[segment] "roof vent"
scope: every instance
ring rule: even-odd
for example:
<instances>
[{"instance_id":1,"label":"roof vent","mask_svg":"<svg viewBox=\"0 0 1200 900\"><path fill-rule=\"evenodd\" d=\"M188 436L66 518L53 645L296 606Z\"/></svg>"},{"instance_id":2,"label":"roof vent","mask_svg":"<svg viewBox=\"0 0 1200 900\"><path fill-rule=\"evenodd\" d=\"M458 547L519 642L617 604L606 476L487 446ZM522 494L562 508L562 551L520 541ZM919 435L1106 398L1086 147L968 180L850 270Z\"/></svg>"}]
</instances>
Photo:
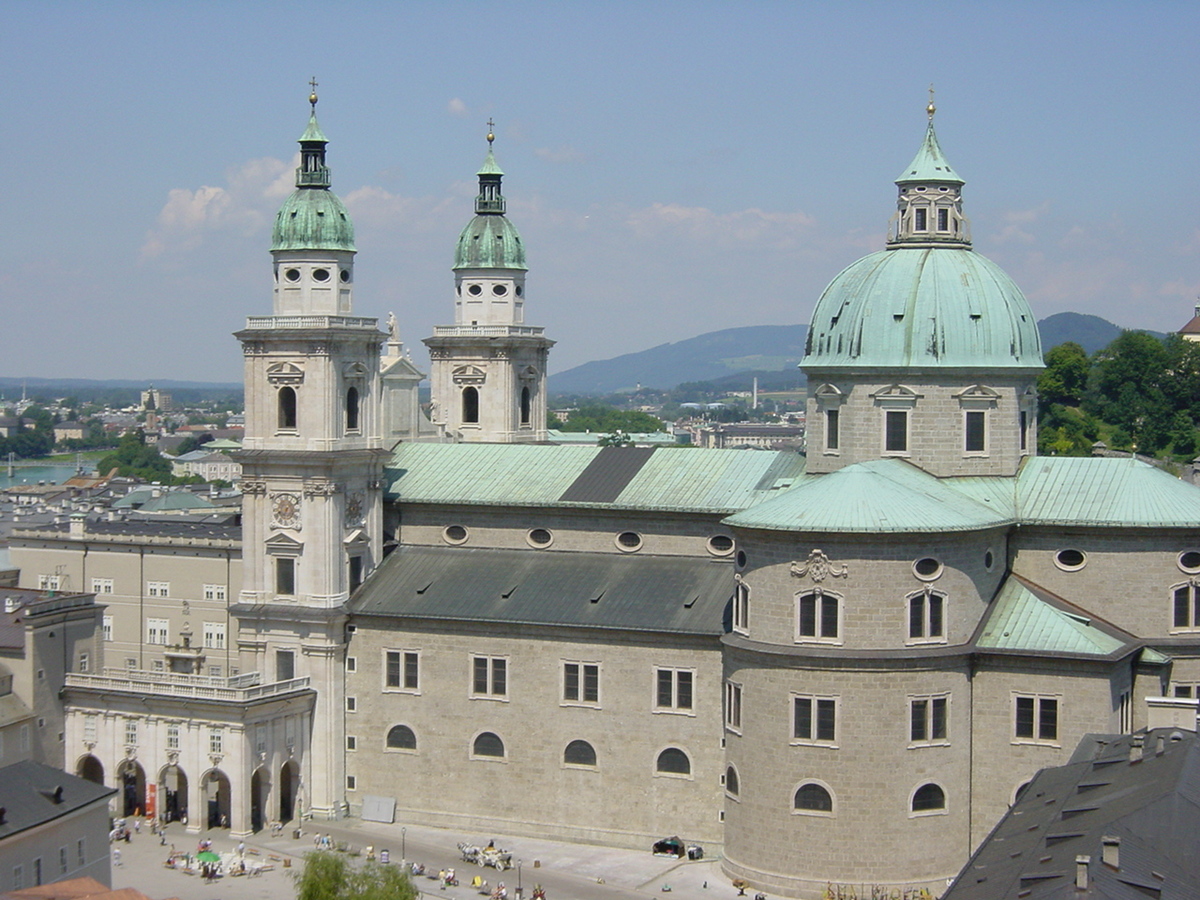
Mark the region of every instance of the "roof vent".
<instances>
[{"instance_id":1,"label":"roof vent","mask_svg":"<svg viewBox=\"0 0 1200 900\"><path fill-rule=\"evenodd\" d=\"M1132 739L1129 757L1129 761L1133 763L1141 761L1143 754L1143 747L1144 737L1141 735L1135 735Z\"/></svg>"},{"instance_id":2,"label":"roof vent","mask_svg":"<svg viewBox=\"0 0 1200 900\"><path fill-rule=\"evenodd\" d=\"M1076 866L1075 885L1078 890L1085 890L1089 887L1088 867L1091 861L1091 857L1087 855L1076 856Z\"/></svg>"},{"instance_id":3,"label":"roof vent","mask_svg":"<svg viewBox=\"0 0 1200 900\"><path fill-rule=\"evenodd\" d=\"M63 799L63 794L64 790L63 786L60 785L55 787L53 794L53 802L57 804L61 803Z\"/></svg>"},{"instance_id":4,"label":"roof vent","mask_svg":"<svg viewBox=\"0 0 1200 900\"><path fill-rule=\"evenodd\" d=\"M1121 840L1119 836L1106 835L1102 837L1102 860L1103 864L1117 870L1120 868L1119 855Z\"/></svg>"}]
</instances>

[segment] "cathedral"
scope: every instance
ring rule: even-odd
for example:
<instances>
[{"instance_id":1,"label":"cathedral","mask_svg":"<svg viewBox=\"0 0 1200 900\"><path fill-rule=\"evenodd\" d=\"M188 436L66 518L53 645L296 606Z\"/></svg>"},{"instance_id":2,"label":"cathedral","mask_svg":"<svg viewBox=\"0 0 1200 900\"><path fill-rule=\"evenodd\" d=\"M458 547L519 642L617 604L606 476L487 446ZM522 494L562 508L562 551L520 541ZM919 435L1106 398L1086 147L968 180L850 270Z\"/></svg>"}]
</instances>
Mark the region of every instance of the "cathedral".
<instances>
[{"instance_id":1,"label":"cathedral","mask_svg":"<svg viewBox=\"0 0 1200 900\"><path fill-rule=\"evenodd\" d=\"M474 211L454 250L454 320L430 336L432 404L427 418L416 398L421 374L403 352L396 325L354 313L354 227L332 184L314 93L293 194L281 206L272 232L273 308L236 332L244 350L246 409L241 527L123 528L81 511L68 523L15 533L11 552L26 584L45 571L66 572L108 606L92 657L105 665L66 676L63 760L67 769L121 789L118 812L153 806L198 827L227 824L236 835L299 818L414 822L475 834L511 834L640 848L673 833L721 855L724 873L774 895L817 898L831 884L942 891L1039 769L1067 762L1082 736L1173 724L1194 729L1200 682L1200 491L1136 459L1037 457L1036 384L1043 352L1034 316L1020 289L997 265L973 251L962 186L936 139L933 103L916 157L902 170L886 245L837 274L815 306L807 338L808 452L567 446L545 444L547 335L525 322L526 247L509 219L490 133Z\"/></svg>"}]
</instances>

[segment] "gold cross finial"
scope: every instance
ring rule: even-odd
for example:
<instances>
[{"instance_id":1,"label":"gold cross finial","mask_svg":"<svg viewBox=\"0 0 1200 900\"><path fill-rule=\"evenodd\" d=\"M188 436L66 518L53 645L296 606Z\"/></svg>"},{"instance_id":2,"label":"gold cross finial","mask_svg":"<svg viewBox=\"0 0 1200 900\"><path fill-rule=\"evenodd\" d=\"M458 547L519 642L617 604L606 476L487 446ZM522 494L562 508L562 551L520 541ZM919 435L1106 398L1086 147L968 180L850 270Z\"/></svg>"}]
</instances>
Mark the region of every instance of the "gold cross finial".
<instances>
[{"instance_id":1,"label":"gold cross finial","mask_svg":"<svg viewBox=\"0 0 1200 900\"><path fill-rule=\"evenodd\" d=\"M491 117L487 123L489 130L487 136L487 140L490 146L494 141L495 137L494 132L494 123Z\"/></svg>"},{"instance_id":2,"label":"gold cross finial","mask_svg":"<svg viewBox=\"0 0 1200 900\"><path fill-rule=\"evenodd\" d=\"M309 83L311 91L310 94L309 101L312 107L313 112L315 113L315 106L318 101L318 97L316 90L318 83L314 76L310 79Z\"/></svg>"},{"instance_id":3,"label":"gold cross finial","mask_svg":"<svg viewBox=\"0 0 1200 900\"><path fill-rule=\"evenodd\" d=\"M936 111L936 107L934 103L934 88L931 82L929 89L929 102L926 109L929 120L932 121L933 118Z\"/></svg>"}]
</instances>

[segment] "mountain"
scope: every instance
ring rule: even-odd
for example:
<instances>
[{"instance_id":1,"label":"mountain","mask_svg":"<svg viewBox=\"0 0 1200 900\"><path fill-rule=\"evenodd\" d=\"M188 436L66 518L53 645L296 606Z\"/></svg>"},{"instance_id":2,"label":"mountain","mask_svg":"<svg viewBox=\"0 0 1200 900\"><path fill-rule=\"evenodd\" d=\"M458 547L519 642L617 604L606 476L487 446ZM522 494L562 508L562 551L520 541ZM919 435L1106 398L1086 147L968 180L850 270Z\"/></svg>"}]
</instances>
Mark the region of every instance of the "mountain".
<instances>
[{"instance_id":1,"label":"mountain","mask_svg":"<svg viewBox=\"0 0 1200 900\"><path fill-rule=\"evenodd\" d=\"M1041 333L1043 350L1047 350L1064 342L1072 341L1081 345L1089 355L1105 347L1119 336L1125 329L1097 316L1064 311L1041 320L1037 323ZM1161 339L1167 335L1157 332L1147 331L1145 332Z\"/></svg>"}]
</instances>

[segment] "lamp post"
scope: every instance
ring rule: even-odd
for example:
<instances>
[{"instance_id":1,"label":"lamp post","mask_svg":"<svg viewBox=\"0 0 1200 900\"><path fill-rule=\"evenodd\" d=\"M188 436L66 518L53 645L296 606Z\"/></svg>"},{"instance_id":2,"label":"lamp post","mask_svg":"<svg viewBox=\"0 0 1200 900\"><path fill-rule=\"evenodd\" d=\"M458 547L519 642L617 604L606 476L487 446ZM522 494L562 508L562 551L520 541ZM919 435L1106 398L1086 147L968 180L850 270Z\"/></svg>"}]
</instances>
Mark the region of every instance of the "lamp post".
<instances>
[{"instance_id":1,"label":"lamp post","mask_svg":"<svg viewBox=\"0 0 1200 900\"><path fill-rule=\"evenodd\" d=\"M518 872L518 877L517 900L523 900L522 871L522 861L519 857L516 861L516 865Z\"/></svg>"},{"instance_id":2,"label":"lamp post","mask_svg":"<svg viewBox=\"0 0 1200 900\"><path fill-rule=\"evenodd\" d=\"M406 827L402 827L402 868L407 868L406 849Z\"/></svg>"}]
</instances>

